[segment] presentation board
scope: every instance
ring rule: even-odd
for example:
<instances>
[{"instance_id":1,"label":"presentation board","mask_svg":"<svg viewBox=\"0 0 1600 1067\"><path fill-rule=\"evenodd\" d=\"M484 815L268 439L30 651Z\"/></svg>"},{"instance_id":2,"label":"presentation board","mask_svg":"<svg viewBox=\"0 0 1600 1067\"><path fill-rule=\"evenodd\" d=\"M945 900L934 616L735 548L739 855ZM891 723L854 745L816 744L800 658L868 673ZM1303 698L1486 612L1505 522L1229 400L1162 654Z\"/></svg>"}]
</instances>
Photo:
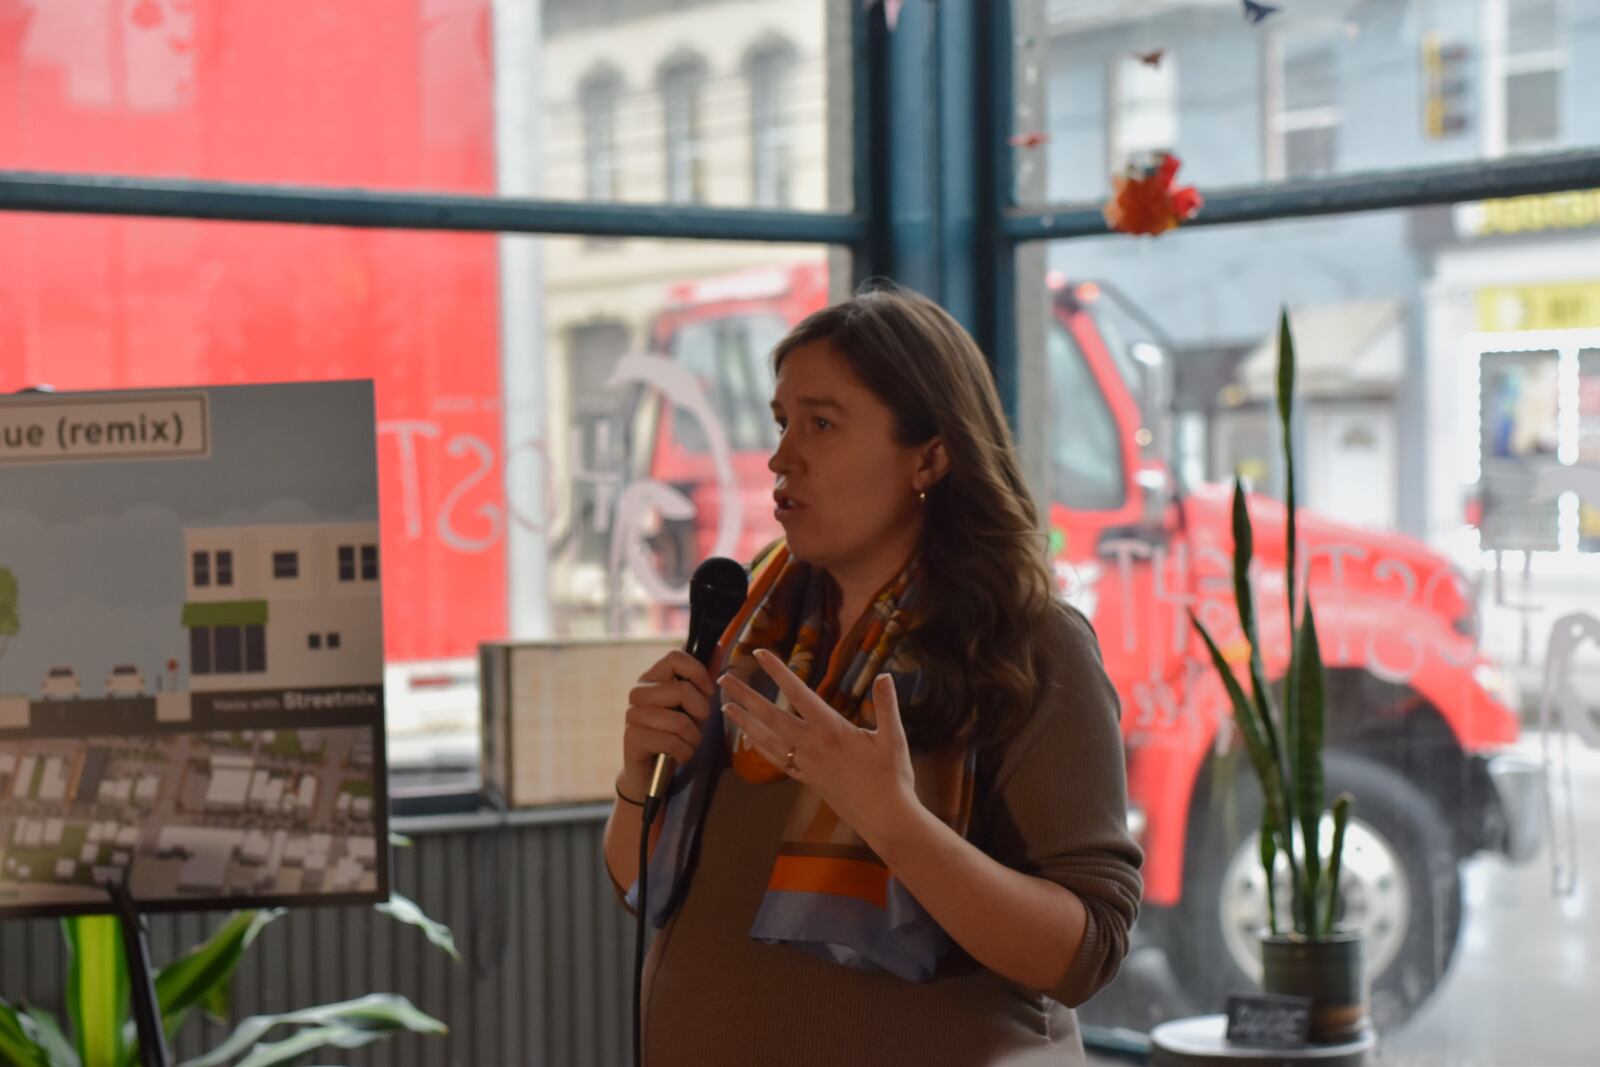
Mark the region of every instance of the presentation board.
<instances>
[{"instance_id":1,"label":"presentation board","mask_svg":"<svg viewBox=\"0 0 1600 1067\"><path fill-rule=\"evenodd\" d=\"M0 917L104 910L106 881L124 881L146 911L386 900L389 890L381 583L373 388L370 382L325 382L117 393L34 393L0 397Z\"/></svg>"}]
</instances>

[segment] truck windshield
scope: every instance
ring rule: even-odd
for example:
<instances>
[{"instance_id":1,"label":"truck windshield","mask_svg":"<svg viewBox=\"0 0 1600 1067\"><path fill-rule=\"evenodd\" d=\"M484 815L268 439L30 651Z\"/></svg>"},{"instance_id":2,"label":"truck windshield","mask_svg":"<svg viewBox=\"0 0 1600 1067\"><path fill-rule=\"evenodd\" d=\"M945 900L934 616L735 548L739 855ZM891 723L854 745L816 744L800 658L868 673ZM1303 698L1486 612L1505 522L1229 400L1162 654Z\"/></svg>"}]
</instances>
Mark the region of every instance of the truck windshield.
<instances>
[{"instance_id":1,"label":"truck windshield","mask_svg":"<svg viewBox=\"0 0 1600 1067\"><path fill-rule=\"evenodd\" d=\"M1056 321L1047 332L1047 356L1049 375L1051 460L1053 497L1070 508L1085 510L1109 510L1121 506L1125 499L1122 456L1114 418L1078 343L1064 325Z\"/></svg>"},{"instance_id":2,"label":"truck windshield","mask_svg":"<svg viewBox=\"0 0 1600 1067\"><path fill-rule=\"evenodd\" d=\"M789 328L779 315L736 315L686 324L672 335L669 355L692 372L704 390L710 406L735 451L765 451L776 447L776 435L769 408L773 385L769 354ZM673 409L673 435L678 446L691 453L705 453L708 449L707 431L696 417L681 408Z\"/></svg>"},{"instance_id":3,"label":"truck windshield","mask_svg":"<svg viewBox=\"0 0 1600 1067\"><path fill-rule=\"evenodd\" d=\"M1146 372L1132 354L1133 345L1139 342L1153 342L1169 348L1164 338L1145 321L1113 287L1097 283L1087 283L1078 287L1079 301L1091 317L1121 378L1133 397L1141 397L1145 391L1143 376Z\"/></svg>"}]
</instances>

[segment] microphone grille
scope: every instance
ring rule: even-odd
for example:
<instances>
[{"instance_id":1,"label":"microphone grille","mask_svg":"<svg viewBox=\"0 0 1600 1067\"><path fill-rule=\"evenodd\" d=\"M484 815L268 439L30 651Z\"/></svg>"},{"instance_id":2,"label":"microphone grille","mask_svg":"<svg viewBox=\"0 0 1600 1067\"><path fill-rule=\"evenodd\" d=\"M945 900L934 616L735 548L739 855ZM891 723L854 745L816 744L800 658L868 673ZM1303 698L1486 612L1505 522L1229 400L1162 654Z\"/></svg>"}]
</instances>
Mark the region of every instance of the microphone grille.
<instances>
[{"instance_id":1,"label":"microphone grille","mask_svg":"<svg viewBox=\"0 0 1600 1067\"><path fill-rule=\"evenodd\" d=\"M692 605L703 605L718 617L731 620L745 600L748 589L748 575L743 565L727 557L710 557L698 566L691 579L690 597Z\"/></svg>"}]
</instances>

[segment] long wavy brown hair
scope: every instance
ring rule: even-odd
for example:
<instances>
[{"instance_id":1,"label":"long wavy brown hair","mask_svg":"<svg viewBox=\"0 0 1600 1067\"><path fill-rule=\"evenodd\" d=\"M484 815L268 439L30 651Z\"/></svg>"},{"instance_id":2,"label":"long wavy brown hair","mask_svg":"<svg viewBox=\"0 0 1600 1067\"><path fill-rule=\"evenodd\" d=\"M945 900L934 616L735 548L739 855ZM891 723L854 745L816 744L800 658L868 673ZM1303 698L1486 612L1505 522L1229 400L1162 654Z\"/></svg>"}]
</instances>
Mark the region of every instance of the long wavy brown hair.
<instances>
[{"instance_id":1,"label":"long wavy brown hair","mask_svg":"<svg viewBox=\"0 0 1600 1067\"><path fill-rule=\"evenodd\" d=\"M927 582L918 624L906 634L907 649L922 667L926 688L904 715L909 743L921 751L963 737L980 748L1008 736L1034 705L1036 671L1034 635L1050 607L1051 588L1042 535L988 363L972 338L946 311L920 293L878 281L851 298L807 316L773 351L775 370L796 348L821 341L834 347L860 380L894 413L896 441L910 447L941 436L949 462L947 474L928 490L920 549Z\"/></svg>"}]
</instances>

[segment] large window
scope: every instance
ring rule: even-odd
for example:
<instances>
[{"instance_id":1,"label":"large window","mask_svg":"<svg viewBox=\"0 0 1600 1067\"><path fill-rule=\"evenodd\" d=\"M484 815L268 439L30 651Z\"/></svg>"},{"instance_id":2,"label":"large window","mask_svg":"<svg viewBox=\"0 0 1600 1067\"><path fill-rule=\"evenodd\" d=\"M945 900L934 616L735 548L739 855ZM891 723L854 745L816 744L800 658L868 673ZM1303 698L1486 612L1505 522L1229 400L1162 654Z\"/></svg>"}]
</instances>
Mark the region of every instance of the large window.
<instances>
[{"instance_id":1,"label":"large window","mask_svg":"<svg viewBox=\"0 0 1600 1067\"><path fill-rule=\"evenodd\" d=\"M1333 173L1338 167L1339 134L1344 114L1340 105L1339 50L1330 34L1303 34L1268 38L1274 61L1269 77L1276 77L1276 99L1270 107L1267 170L1270 178L1311 177Z\"/></svg>"},{"instance_id":2,"label":"large window","mask_svg":"<svg viewBox=\"0 0 1600 1067\"><path fill-rule=\"evenodd\" d=\"M1600 597L1590 371L1600 350L1600 304L1586 303L1597 283L1536 283L1564 267L1581 271L1600 244L1598 225L1525 234L1516 248L1483 233L1510 208L1496 203L1180 230L1149 244L1123 236L1077 239L1048 245L1044 267L1068 276L1091 269L1158 331L1172 392L1165 406L1150 411L1141 384L1148 361L1117 370L1109 357L1157 331L1134 331L1131 316L1084 318L1078 333L1061 330L1076 305L1053 304L1045 326L1051 396L1058 399L1046 428L1053 478L1046 505L1062 592L1090 614L1124 706L1132 798L1145 817L1146 901L1141 921L1149 972L1134 968L1084 1010L1085 1022L1140 1026L1154 1014L1216 1009L1259 978L1254 931L1265 911L1248 770L1232 757L1209 753L1197 763L1191 805L1181 817L1163 801L1173 783L1164 777L1143 779L1176 749L1199 742L1208 713L1195 683L1212 670L1175 628L1174 613L1203 602L1231 578L1227 555L1227 487L1236 474L1250 487L1260 507L1285 486L1275 399L1278 308L1286 305L1298 344L1297 493L1325 653L1338 659L1330 675L1330 781L1354 793L1363 843L1359 867L1346 870L1347 920L1365 929L1371 993L1386 1055L1397 1063L1440 1064L1471 1050L1497 1062L1570 1062L1574 1034L1531 1037L1498 1023L1506 967L1532 976L1529 995L1549 1002L1595 986L1593 972L1541 979L1534 957L1554 944L1591 943L1554 890L1551 856L1511 858L1497 828L1508 809L1474 784L1484 759L1510 755L1539 765L1545 741L1568 745L1575 779L1551 797L1557 832L1600 791L1593 729L1544 695L1569 686L1584 702L1594 697L1599 650L1557 636ZM1174 433L1174 448L1155 461L1140 459L1139 430L1184 417L1188 434ZM1116 508L1112 484L1134 482L1128 516L1108 522L1085 512L1082 500ZM1600 859L1589 845L1553 839L1557 863ZM1082 371L1082 350L1103 337L1105 368L1096 381ZM1171 968L1171 986L1153 978L1154 960ZM1551 219L1559 200L1551 196L1538 208Z\"/></svg>"},{"instance_id":3,"label":"large window","mask_svg":"<svg viewBox=\"0 0 1600 1067\"><path fill-rule=\"evenodd\" d=\"M1297 384L1291 432L1304 576L1328 670L1327 784L1356 798L1339 897L1342 920L1360 930L1384 1062L1578 1063L1587 1037L1553 1021L1600 987L1600 971L1583 961L1556 975L1538 959L1600 948L1576 913L1572 872L1600 859L1585 812L1600 800L1600 612L1600 270L1600 165L1563 190L1482 191L1453 204L1420 174L1476 176L1530 154L1582 146L1592 160L1600 129L1579 107L1581 71L1600 57L1593 11L1571 0L1278 4L1242 12L1239 3L1016 1L1012 166L1018 201L1039 205L1015 229L1062 239L1016 243L1020 418L1061 594L1090 616L1122 704L1130 789L1145 852L1145 896L1135 950L1115 983L1081 1011L1085 1024L1143 1029L1175 1016L1222 1011L1229 994L1255 989L1268 895L1287 901L1287 872L1268 880L1258 855L1259 795L1189 611L1209 620L1228 656L1244 656L1232 586L1230 488L1239 477L1250 496L1268 684L1284 684L1281 509L1288 482L1276 394L1281 310L1295 337ZM1105 234L1099 209L1130 149L1174 148L1208 203L1192 224L1154 238ZM1508 997L1524 997L1540 1032L1503 1024ZM1518 765L1528 801L1492 784ZM1352 210L1383 191L1392 198L1382 210Z\"/></svg>"},{"instance_id":4,"label":"large window","mask_svg":"<svg viewBox=\"0 0 1600 1067\"><path fill-rule=\"evenodd\" d=\"M1275 3L1259 22L1243 16L1239 0L1128 0L1014 0L1016 122L1009 158L1021 204L1098 203L1132 149L1177 148L1185 178L1213 191L1287 179L1374 173L1600 144L1600 129L1586 111L1582 62L1594 49L1596 11L1584 0L1406 0Z\"/></svg>"},{"instance_id":5,"label":"large window","mask_svg":"<svg viewBox=\"0 0 1600 1067\"><path fill-rule=\"evenodd\" d=\"M579 90L579 106L581 114L583 175L583 190L588 199L598 201L612 200L618 196L618 175L616 129L616 116L621 79L614 69L607 67L594 70L586 77Z\"/></svg>"},{"instance_id":6,"label":"large window","mask_svg":"<svg viewBox=\"0 0 1600 1067\"><path fill-rule=\"evenodd\" d=\"M705 198L703 163L702 99L705 80L705 63L700 57L690 54L674 56L663 68L659 78L663 119L662 124L664 138L665 200L676 203L700 202Z\"/></svg>"},{"instance_id":7,"label":"large window","mask_svg":"<svg viewBox=\"0 0 1600 1067\"><path fill-rule=\"evenodd\" d=\"M792 195L790 172L792 153L791 107L792 81L795 58L793 46L783 41L761 43L747 60L751 119L750 126L752 201L756 206L773 208L790 206Z\"/></svg>"},{"instance_id":8,"label":"large window","mask_svg":"<svg viewBox=\"0 0 1600 1067\"><path fill-rule=\"evenodd\" d=\"M1488 92L1499 97L1503 113L1503 144L1506 151L1515 152L1554 147L1561 141L1561 92L1567 53L1562 34L1561 5L1557 0L1500 0L1490 5L1490 17L1504 20L1492 28L1503 35L1503 55L1498 83L1486 87Z\"/></svg>"}]
</instances>

